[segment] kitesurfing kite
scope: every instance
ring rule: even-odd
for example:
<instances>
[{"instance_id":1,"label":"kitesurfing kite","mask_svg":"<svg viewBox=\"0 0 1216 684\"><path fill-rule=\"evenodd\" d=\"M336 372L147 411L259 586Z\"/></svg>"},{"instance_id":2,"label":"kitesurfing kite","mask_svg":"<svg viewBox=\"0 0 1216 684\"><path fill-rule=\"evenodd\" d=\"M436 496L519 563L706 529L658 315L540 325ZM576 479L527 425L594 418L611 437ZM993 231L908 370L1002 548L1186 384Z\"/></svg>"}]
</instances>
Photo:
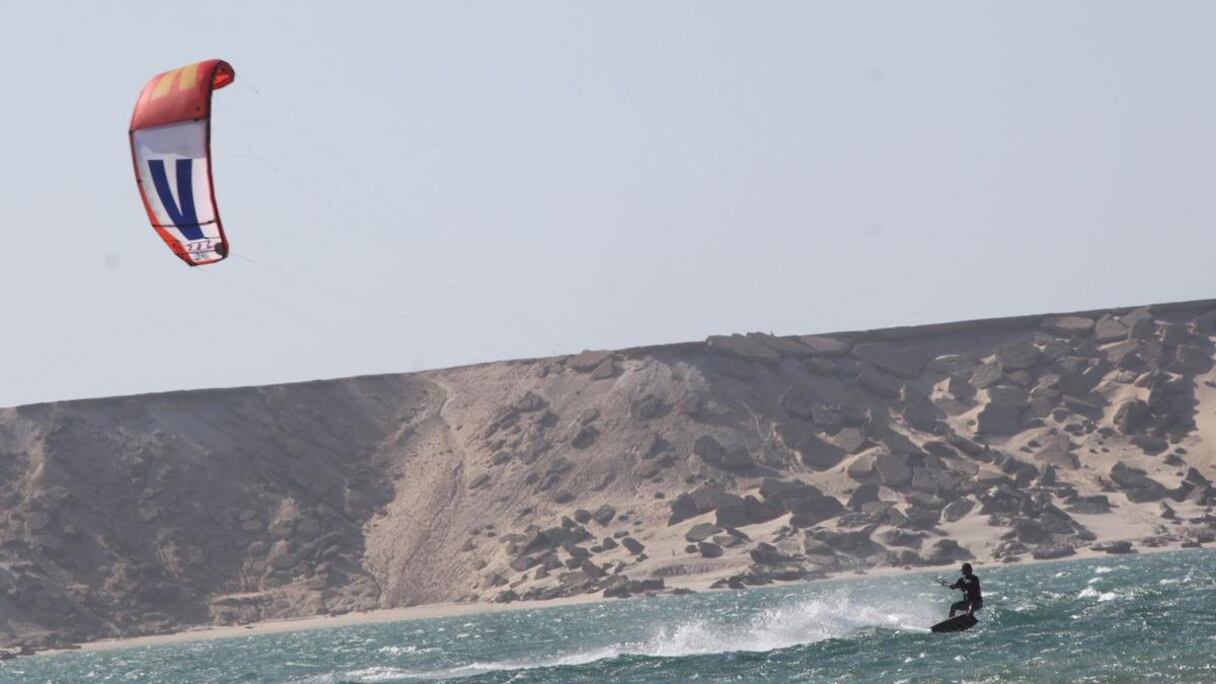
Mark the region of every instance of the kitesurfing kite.
<instances>
[{"instance_id":1,"label":"kitesurfing kite","mask_svg":"<svg viewBox=\"0 0 1216 684\"><path fill-rule=\"evenodd\" d=\"M211 172L210 123L212 92L234 82L234 69L223 60L211 59L156 75L143 87L134 109L129 132L137 184L152 227L177 256L192 267L222 261L228 254L228 244L217 209Z\"/></svg>"}]
</instances>

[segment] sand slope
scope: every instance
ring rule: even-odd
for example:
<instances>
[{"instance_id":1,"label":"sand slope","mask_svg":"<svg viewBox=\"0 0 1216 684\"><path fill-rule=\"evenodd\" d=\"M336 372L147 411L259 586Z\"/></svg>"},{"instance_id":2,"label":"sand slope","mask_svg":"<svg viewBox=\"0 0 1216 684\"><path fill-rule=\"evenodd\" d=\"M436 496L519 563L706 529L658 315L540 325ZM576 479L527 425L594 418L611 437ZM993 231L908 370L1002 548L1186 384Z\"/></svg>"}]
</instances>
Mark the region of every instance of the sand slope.
<instances>
[{"instance_id":1,"label":"sand slope","mask_svg":"<svg viewBox=\"0 0 1216 684\"><path fill-rule=\"evenodd\" d=\"M444 602L505 601L753 585L874 569L1017 560L1212 542L1215 538L1216 382L1212 367L1216 301L806 337L728 336L697 343L482 365L412 374L44 404L0 410L0 641L42 646L173 631L200 624L229 624Z\"/></svg>"}]
</instances>

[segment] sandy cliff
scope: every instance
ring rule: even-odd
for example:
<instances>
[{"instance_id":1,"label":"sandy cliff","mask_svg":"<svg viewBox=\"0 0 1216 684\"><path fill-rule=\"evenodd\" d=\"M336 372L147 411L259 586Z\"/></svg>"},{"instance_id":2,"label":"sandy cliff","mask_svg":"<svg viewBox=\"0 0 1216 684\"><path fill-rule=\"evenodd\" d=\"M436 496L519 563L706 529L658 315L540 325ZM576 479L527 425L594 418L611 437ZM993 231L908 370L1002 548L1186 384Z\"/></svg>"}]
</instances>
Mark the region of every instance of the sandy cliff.
<instances>
[{"instance_id":1,"label":"sandy cliff","mask_svg":"<svg viewBox=\"0 0 1216 684\"><path fill-rule=\"evenodd\" d=\"M204 623L229 623L445 601L501 601L591 593L613 595L806 579L849 570L1064 557L1080 551L1128 552L1138 548L1203 544L1216 540L1216 372L1216 301L805 337L729 336L698 343L483 365L411 374L44 404L0 410L0 641L43 645L167 631Z\"/></svg>"}]
</instances>

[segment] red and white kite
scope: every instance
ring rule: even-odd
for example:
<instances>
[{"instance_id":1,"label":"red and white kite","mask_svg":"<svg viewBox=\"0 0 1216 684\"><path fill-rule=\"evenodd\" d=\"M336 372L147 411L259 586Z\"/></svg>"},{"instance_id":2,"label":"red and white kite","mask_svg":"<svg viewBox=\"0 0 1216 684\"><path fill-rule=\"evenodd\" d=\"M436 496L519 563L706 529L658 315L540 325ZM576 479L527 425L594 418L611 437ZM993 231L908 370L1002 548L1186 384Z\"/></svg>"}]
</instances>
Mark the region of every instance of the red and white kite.
<instances>
[{"instance_id":1,"label":"red and white kite","mask_svg":"<svg viewBox=\"0 0 1216 684\"><path fill-rule=\"evenodd\" d=\"M154 76L141 91L132 116L129 133L137 183L152 226L174 253L191 267L222 261L228 254L228 244L217 209L211 172L210 123L212 92L233 82L235 78L233 67L221 60L213 59L186 66Z\"/></svg>"}]
</instances>

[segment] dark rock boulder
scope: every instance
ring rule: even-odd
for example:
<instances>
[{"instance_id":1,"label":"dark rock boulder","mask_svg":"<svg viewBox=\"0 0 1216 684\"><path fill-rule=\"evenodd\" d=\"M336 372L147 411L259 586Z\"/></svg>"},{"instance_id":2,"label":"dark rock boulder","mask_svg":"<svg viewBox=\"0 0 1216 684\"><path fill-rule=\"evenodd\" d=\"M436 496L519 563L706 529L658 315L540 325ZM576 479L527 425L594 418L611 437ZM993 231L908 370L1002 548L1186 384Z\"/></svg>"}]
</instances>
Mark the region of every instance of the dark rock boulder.
<instances>
[{"instance_id":1,"label":"dark rock boulder","mask_svg":"<svg viewBox=\"0 0 1216 684\"><path fill-rule=\"evenodd\" d=\"M780 516L783 512L775 507L767 505L750 495L743 498L729 494L725 494L720 498L716 507L716 524L721 527L738 527L768 521Z\"/></svg>"},{"instance_id":2,"label":"dark rock boulder","mask_svg":"<svg viewBox=\"0 0 1216 684\"><path fill-rule=\"evenodd\" d=\"M1080 467L1079 459L1072 451L1075 447L1071 440L1065 435L1060 434L1049 438L1040 450L1034 456L1035 460L1046 465L1069 470L1074 470Z\"/></svg>"},{"instance_id":3,"label":"dark rock boulder","mask_svg":"<svg viewBox=\"0 0 1216 684\"><path fill-rule=\"evenodd\" d=\"M1196 317L1193 322L1194 331L1198 334L1206 336L1210 336L1216 333L1216 310L1206 312Z\"/></svg>"},{"instance_id":4,"label":"dark rock boulder","mask_svg":"<svg viewBox=\"0 0 1216 684\"><path fill-rule=\"evenodd\" d=\"M717 526L710 523L698 523L691 528L685 535L686 540L693 543L700 542L722 532L722 529Z\"/></svg>"},{"instance_id":5,"label":"dark rock boulder","mask_svg":"<svg viewBox=\"0 0 1216 684\"><path fill-rule=\"evenodd\" d=\"M899 546L917 549L921 548L925 538L924 533L913 532L897 529L890 529L878 534L878 540L889 546Z\"/></svg>"},{"instance_id":6,"label":"dark rock boulder","mask_svg":"<svg viewBox=\"0 0 1216 684\"><path fill-rule=\"evenodd\" d=\"M1049 560L1067 557L1075 555L1075 549L1069 545L1048 545L1039 547L1033 550L1032 557L1037 560Z\"/></svg>"},{"instance_id":7,"label":"dark rock boulder","mask_svg":"<svg viewBox=\"0 0 1216 684\"><path fill-rule=\"evenodd\" d=\"M817 438L805 440L799 447L798 452L803 464L815 470L826 470L834 467L842 461L845 456L844 450L837 446Z\"/></svg>"},{"instance_id":8,"label":"dark rock boulder","mask_svg":"<svg viewBox=\"0 0 1216 684\"><path fill-rule=\"evenodd\" d=\"M712 352L734 357L741 360L774 363L779 360L779 354L770 347L753 338L742 335L736 334L728 336L710 336L707 340L707 347Z\"/></svg>"},{"instance_id":9,"label":"dark rock boulder","mask_svg":"<svg viewBox=\"0 0 1216 684\"><path fill-rule=\"evenodd\" d=\"M847 453L857 453L863 449L868 443L868 438L863 427L844 427L837 432L832 441L832 443Z\"/></svg>"},{"instance_id":10,"label":"dark rock boulder","mask_svg":"<svg viewBox=\"0 0 1216 684\"><path fill-rule=\"evenodd\" d=\"M1124 434L1135 434L1140 432L1149 424L1151 417L1151 411L1147 403L1139 399L1131 399L1121 403L1115 413L1113 420L1116 427Z\"/></svg>"},{"instance_id":11,"label":"dark rock boulder","mask_svg":"<svg viewBox=\"0 0 1216 684\"><path fill-rule=\"evenodd\" d=\"M977 432L986 435L1009 435L1021 431L1021 408L1017 406L1005 405L990 403L981 410L977 417Z\"/></svg>"},{"instance_id":12,"label":"dark rock boulder","mask_svg":"<svg viewBox=\"0 0 1216 684\"><path fill-rule=\"evenodd\" d=\"M788 511L795 502L809 496L822 496L822 492L813 486L798 480L785 480L774 478L765 478L762 482L759 493L766 503L776 507L783 511Z\"/></svg>"},{"instance_id":13,"label":"dark rock boulder","mask_svg":"<svg viewBox=\"0 0 1216 684\"><path fill-rule=\"evenodd\" d=\"M1002 371L1009 373L1033 368L1038 365L1041 359L1041 352L1029 339L1000 345L995 348L995 358Z\"/></svg>"},{"instance_id":14,"label":"dark rock boulder","mask_svg":"<svg viewBox=\"0 0 1216 684\"><path fill-rule=\"evenodd\" d=\"M621 539L621 545L634 556L642 554L645 548L643 544L632 537L627 536Z\"/></svg>"},{"instance_id":15,"label":"dark rock boulder","mask_svg":"<svg viewBox=\"0 0 1216 684\"><path fill-rule=\"evenodd\" d=\"M844 416L839 407L826 404L818 403L812 406L812 414L811 418L814 423L829 434L834 434L845 424Z\"/></svg>"},{"instance_id":16,"label":"dark rock boulder","mask_svg":"<svg viewBox=\"0 0 1216 684\"><path fill-rule=\"evenodd\" d=\"M596 511L591 515L593 520L602 526L607 525L616 517L616 511L613 506L606 504L596 509Z\"/></svg>"},{"instance_id":17,"label":"dark rock boulder","mask_svg":"<svg viewBox=\"0 0 1216 684\"><path fill-rule=\"evenodd\" d=\"M969 354L947 354L935 357L929 363L929 369L936 373L950 377L960 377L969 378L976 363L975 357Z\"/></svg>"},{"instance_id":18,"label":"dark rock boulder","mask_svg":"<svg viewBox=\"0 0 1216 684\"><path fill-rule=\"evenodd\" d=\"M888 373L903 378L914 378L920 375L927 362L927 357L921 352L885 342L867 342L854 345L851 353L857 359L868 362Z\"/></svg>"},{"instance_id":19,"label":"dark rock boulder","mask_svg":"<svg viewBox=\"0 0 1216 684\"><path fill-rule=\"evenodd\" d=\"M1196 485L1209 485L1210 481L1204 476L1195 467L1189 467L1183 481Z\"/></svg>"},{"instance_id":20,"label":"dark rock boulder","mask_svg":"<svg viewBox=\"0 0 1216 684\"><path fill-rule=\"evenodd\" d=\"M595 442L599 435L599 430L593 425L582 425L575 432L571 438L570 445L576 449L585 449Z\"/></svg>"},{"instance_id":21,"label":"dark rock boulder","mask_svg":"<svg viewBox=\"0 0 1216 684\"><path fill-rule=\"evenodd\" d=\"M836 517L846 512L844 506L834 497L823 495L806 497L797 501L790 509L793 514L790 519L790 526L798 528L810 527L828 519Z\"/></svg>"},{"instance_id":22,"label":"dark rock boulder","mask_svg":"<svg viewBox=\"0 0 1216 684\"><path fill-rule=\"evenodd\" d=\"M906 425L914 429L924 432L933 432L938 421L944 417L944 413L924 394L905 385L901 391L902 414Z\"/></svg>"},{"instance_id":23,"label":"dark rock boulder","mask_svg":"<svg viewBox=\"0 0 1216 684\"><path fill-rule=\"evenodd\" d=\"M1011 515L1020 513L1028 504L1028 499L1020 490L1015 488L1010 484L999 484L977 494L981 505L980 513L986 515Z\"/></svg>"},{"instance_id":24,"label":"dark rock boulder","mask_svg":"<svg viewBox=\"0 0 1216 684\"><path fill-rule=\"evenodd\" d=\"M523 397L515 403L515 409L520 413L530 413L543 410L549 406L549 402L536 393L530 391L525 393Z\"/></svg>"},{"instance_id":25,"label":"dark rock boulder","mask_svg":"<svg viewBox=\"0 0 1216 684\"><path fill-rule=\"evenodd\" d=\"M808 554L813 541L824 545L833 552L862 559L877 555L883 554L885 550L882 546L871 539L868 531L862 530L851 532L836 532L820 528L812 531L804 542L804 549L808 549Z\"/></svg>"},{"instance_id":26,"label":"dark rock boulder","mask_svg":"<svg viewBox=\"0 0 1216 684\"><path fill-rule=\"evenodd\" d=\"M774 429L774 433L781 442L797 454L800 460L807 466L817 470L825 470L835 466L844 458L845 452L839 447L823 440L816 435L814 429L802 421L793 421L779 424Z\"/></svg>"},{"instance_id":27,"label":"dark rock boulder","mask_svg":"<svg viewBox=\"0 0 1216 684\"><path fill-rule=\"evenodd\" d=\"M1101 318L1095 323L1094 332L1095 341L1100 344L1108 343L1126 339L1129 333L1129 327L1119 319L1106 315Z\"/></svg>"},{"instance_id":28,"label":"dark rock boulder","mask_svg":"<svg viewBox=\"0 0 1216 684\"><path fill-rule=\"evenodd\" d=\"M1027 518L1017 518L1014 522L1014 534L1016 539L1023 544L1036 545L1048 540L1051 536L1045 528L1037 521Z\"/></svg>"},{"instance_id":29,"label":"dark rock boulder","mask_svg":"<svg viewBox=\"0 0 1216 684\"><path fill-rule=\"evenodd\" d=\"M972 386L978 389L985 389L998 383L1004 378L1004 373L999 365L991 363L985 363L977 366L973 371L970 382Z\"/></svg>"},{"instance_id":30,"label":"dark rock boulder","mask_svg":"<svg viewBox=\"0 0 1216 684\"><path fill-rule=\"evenodd\" d=\"M1030 485L1039 475L1039 470L1031 464L1021 461L1011 456L1003 460L1000 466L1002 471L1012 477L1016 486L1024 488Z\"/></svg>"},{"instance_id":31,"label":"dark rock boulder","mask_svg":"<svg viewBox=\"0 0 1216 684\"><path fill-rule=\"evenodd\" d=\"M1112 468L1110 474L1111 480L1127 495L1129 500L1136 503L1157 501L1168 496L1168 490L1160 483L1148 477L1144 471L1139 469L1130 467L1118 461Z\"/></svg>"},{"instance_id":32,"label":"dark rock boulder","mask_svg":"<svg viewBox=\"0 0 1216 684\"><path fill-rule=\"evenodd\" d=\"M715 485L702 487L681 494L671 502L672 514L667 524L675 524L683 520L715 510L720 505L725 501L730 501L740 498L732 494L727 494L722 486Z\"/></svg>"},{"instance_id":33,"label":"dark rock boulder","mask_svg":"<svg viewBox=\"0 0 1216 684\"><path fill-rule=\"evenodd\" d=\"M1062 337L1081 337L1090 335L1094 331L1095 323L1092 319L1078 316L1052 316L1044 320L1041 327L1047 332Z\"/></svg>"},{"instance_id":34,"label":"dark rock boulder","mask_svg":"<svg viewBox=\"0 0 1216 684\"><path fill-rule=\"evenodd\" d=\"M774 565L787 563L795 559L781 552L774 546L765 542L761 542L749 552L751 559L756 563L762 565Z\"/></svg>"},{"instance_id":35,"label":"dark rock boulder","mask_svg":"<svg viewBox=\"0 0 1216 684\"><path fill-rule=\"evenodd\" d=\"M1023 409L1026 405L1028 397L1027 391L1023 388L1015 385L1005 384L1000 384L989 387L987 391L990 405L1011 406Z\"/></svg>"},{"instance_id":36,"label":"dark rock boulder","mask_svg":"<svg viewBox=\"0 0 1216 684\"><path fill-rule=\"evenodd\" d=\"M781 396L781 404L784 410L792 416L808 420L812 419L816 398L810 389L803 385L794 384Z\"/></svg>"},{"instance_id":37,"label":"dark rock boulder","mask_svg":"<svg viewBox=\"0 0 1216 684\"><path fill-rule=\"evenodd\" d=\"M947 392L955 398L961 401L966 402L975 397L977 390L967 377L951 376L947 383Z\"/></svg>"},{"instance_id":38,"label":"dark rock boulder","mask_svg":"<svg viewBox=\"0 0 1216 684\"><path fill-rule=\"evenodd\" d=\"M1110 512L1111 508L1109 501L1105 495L1093 495L1089 496L1079 496L1075 497L1066 505L1065 510L1071 513L1084 514L1102 514Z\"/></svg>"},{"instance_id":39,"label":"dark rock boulder","mask_svg":"<svg viewBox=\"0 0 1216 684\"><path fill-rule=\"evenodd\" d=\"M896 378L872 366L863 366L862 372L857 376L857 385L881 397L892 399L899 397L904 384Z\"/></svg>"},{"instance_id":40,"label":"dark rock boulder","mask_svg":"<svg viewBox=\"0 0 1216 684\"><path fill-rule=\"evenodd\" d=\"M1209 352L1201 347L1193 345L1181 345L1176 350L1169 364L1169 370L1184 375L1195 375L1205 373L1212 368L1213 360Z\"/></svg>"},{"instance_id":41,"label":"dark rock boulder","mask_svg":"<svg viewBox=\"0 0 1216 684\"><path fill-rule=\"evenodd\" d=\"M1097 544L1090 547L1092 550L1114 555L1131 554L1137 553L1131 541L1115 541Z\"/></svg>"},{"instance_id":42,"label":"dark rock boulder","mask_svg":"<svg viewBox=\"0 0 1216 684\"><path fill-rule=\"evenodd\" d=\"M797 338L801 343L806 346L817 356L824 356L828 357L839 356L847 354L851 347L851 341L833 337L807 335Z\"/></svg>"},{"instance_id":43,"label":"dark rock boulder","mask_svg":"<svg viewBox=\"0 0 1216 684\"><path fill-rule=\"evenodd\" d=\"M956 522L964 517L974 509L975 502L970 499L964 498L960 498L949 503L941 510L941 521L946 522Z\"/></svg>"},{"instance_id":44,"label":"dark rock boulder","mask_svg":"<svg viewBox=\"0 0 1216 684\"><path fill-rule=\"evenodd\" d=\"M812 355L815 351L796 337L782 337L764 333L754 332L746 334L748 337L768 347L784 357L800 358Z\"/></svg>"},{"instance_id":45,"label":"dark rock boulder","mask_svg":"<svg viewBox=\"0 0 1216 684\"><path fill-rule=\"evenodd\" d=\"M613 357L613 352L606 350L590 350L584 351L577 355L567 358L566 363L567 366L581 373L588 373L592 372L605 361Z\"/></svg>"},{"instance_id":46,"label":"dark rock boulder","mask_svg":"<svg viewBox=\"0 0 1216 684\"><path fill-rule=\"evenodd\" d=\"M669 406L659 397L652 394L642 394L631 399L630 408L630 413L633 418L640 422L650 421L664 416L669 410Z\"/></svg>"},{"instance_id":47,"label":"dark rock boulder","mask_svg":"<svg viewBox=\"0 0 1216 684\"><path fill-rule=\"evenodd\" d=\"M875 468L878 473L881 484L894 489L904 489L911 484L912 476L911 459L908 454L898 453L880 453L875 460Z\"/></svg>"},{"instance_id":48,"label":"dark rock boulder","mask_svg":"<svg viewBox=\"0 0 1216 684\"><path fill-rule=\"evenodd\" d=\"M613 378L619 373L614 358L610 356L601 361L593 370L590 376L592 380L601 380Z\"/></svg>"},{"instance_id":49,"label":"dark rock boulder","mask_svg":"<svg viewBox=\"0 0 1216 684\"><path fill-rule=\"evenodd\" d=\"M929 565L943 565L975 558L967 549L959 545L956 541L949 539L941 539L932 544L923 557L924 562Z\"/></svg>"},{"instance_id":50,"label":"dark rock boulder","mask_svg":"<svg viewBox=\"0 0 1216 684\"><path fill-rule=\"evenodd\" d=\"M1175 347L1184 342L1187 337L1187 333L1186 326L1181 324L1168 322L1163 322L1158 327L1157 334L1163 345L1170 347Z\"/></svg>"},{"instance_id":51,"label":"dark rock boulder","mask_svg":"<svg viewBox=\"0 0 1216 684\"><path fill-rule=\"evenodd\" d=\"M706 464L727 470L741 470L753 467L755 464L750 454L745 446L741 444L732 444L725 446L712 437L704 434L696 440L693 450L694 454L700 457Z\"/></svg>"},{"instance_id":52,"label":"dark rock boulder","mask_svg":"<svg viewBox=\"0 0 1216 684\"><path fill-rule=\"evenodd\" d=\"M851 479L860 483L875 483L879 481L876 465L877 454L889 453L884 450L876 449L856 455L846 468L846 473Z\"/></svg>"},{"instance_id":53,"label":"dark rock boulder","mask_svg":"<svg viewBox=\"0 0 1216 684\"><path fill-rule=\"evenodd\" d=\"M847 502L847 508L856 511L860 511L862 506L865 504L879 501L879 488L877 484L863 484L854 491Z\"/></svg>"},{"instance_id":54,"label":"dark rock boulder","mask_svg":"<svg viewBox=\"0 0 1216 684\"><path fill-rule=\"evenodd\" d=\"M1141 434L1132 437L1131 442L1150 455L1156 455L1164 452L1169 449L1169 445L1168 441L1158 435Z\"/></svg>"}]
</instances>

